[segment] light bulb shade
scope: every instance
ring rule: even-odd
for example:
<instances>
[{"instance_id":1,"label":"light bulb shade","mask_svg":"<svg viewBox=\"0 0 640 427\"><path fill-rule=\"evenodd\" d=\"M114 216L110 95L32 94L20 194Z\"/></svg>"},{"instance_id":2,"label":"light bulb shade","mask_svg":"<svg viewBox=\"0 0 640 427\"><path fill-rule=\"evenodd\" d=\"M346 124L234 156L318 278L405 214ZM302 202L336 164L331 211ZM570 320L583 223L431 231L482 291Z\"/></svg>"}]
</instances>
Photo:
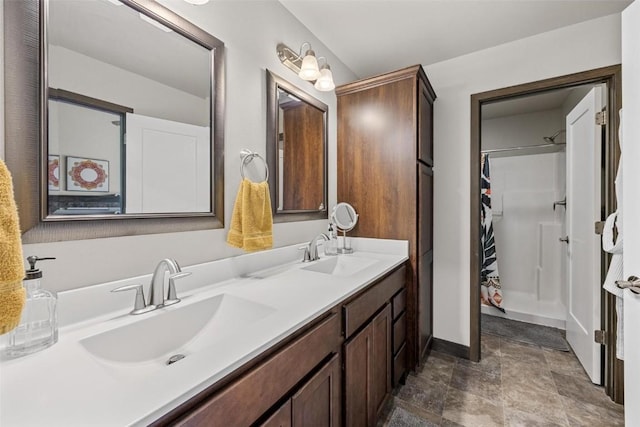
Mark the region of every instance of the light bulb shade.
<instances>
[{"instance_id":1,"label":"light bulb shade","mask_svg":"<svg viewBox=\"0 0 640 427\"><path fill-rule=\"evenodd\" d=\"M328 65L323 67L320 71L320 77L316 81L314 85L315 88L320 91L331 91L335 89L335 82L334 84L332 73Z\"/></svg>"},{"instance_id":2,"label":"light bulb shade","mask_svg":"<svg viewBox=\"0 0 640 427\"><path fill-rule=\"evenodd\" d=\"M313 50L308 50L305 55L303 59L299 74L299 77L303 79L308 81L312 81L318 79L320 75L318 64L315 54Z\"/></svg>"}]
</instances>

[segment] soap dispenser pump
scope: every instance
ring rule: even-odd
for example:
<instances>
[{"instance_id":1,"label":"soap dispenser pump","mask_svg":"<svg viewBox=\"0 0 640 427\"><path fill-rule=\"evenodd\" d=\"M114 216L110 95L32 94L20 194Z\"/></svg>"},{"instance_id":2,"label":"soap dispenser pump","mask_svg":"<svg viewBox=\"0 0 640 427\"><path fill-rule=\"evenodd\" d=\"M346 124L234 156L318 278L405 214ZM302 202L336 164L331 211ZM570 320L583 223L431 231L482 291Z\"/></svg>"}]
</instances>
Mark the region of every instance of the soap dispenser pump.
<instances>
[{"instance_id":1,"label":"soap dispenser pump","mask_svg":"<svg viewBox=\"0 0 640 427\"><path fill-rule=\"evenodd\" d=\"M33 353L46 348L56 343L58 339L57 316L57 294L41 288L42 271L36 268L37 261L56 259L52 257L40 258L36 256L30 256L26 258L30 267L25 273L23 284L26 294L26 299L19 325L9 333L9 340L6 350L6 355L13 358Z\"/></svg>"}]
</instances>

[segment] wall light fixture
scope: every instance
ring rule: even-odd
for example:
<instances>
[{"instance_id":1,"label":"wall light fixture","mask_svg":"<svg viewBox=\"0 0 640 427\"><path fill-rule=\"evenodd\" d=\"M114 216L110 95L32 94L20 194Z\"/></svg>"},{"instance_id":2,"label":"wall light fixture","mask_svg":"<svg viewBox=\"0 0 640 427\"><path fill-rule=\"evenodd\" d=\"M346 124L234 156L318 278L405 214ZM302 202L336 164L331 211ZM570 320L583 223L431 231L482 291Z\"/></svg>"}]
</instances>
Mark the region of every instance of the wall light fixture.
<instances>
[{"instance_id":1,"label":"wall light fixture","mask_svg":"<svg viewBox=\"0 0 640 427\"><path fill-rule=\"evenodd\" d=\"M301 78L308 81L315 81L314 87L320 91L332 91L335 87L335 85L330 67L325 57L321 57L317 58L309 43L305 41L301 46L299 53L296 52L282 43L277 44L277 55L282 63L297 74ZM318 64L319 59L324 59L324 63L320 68ZM305 45L309 48L305 51L304 49Z\"/></svg>"}]
</instances>

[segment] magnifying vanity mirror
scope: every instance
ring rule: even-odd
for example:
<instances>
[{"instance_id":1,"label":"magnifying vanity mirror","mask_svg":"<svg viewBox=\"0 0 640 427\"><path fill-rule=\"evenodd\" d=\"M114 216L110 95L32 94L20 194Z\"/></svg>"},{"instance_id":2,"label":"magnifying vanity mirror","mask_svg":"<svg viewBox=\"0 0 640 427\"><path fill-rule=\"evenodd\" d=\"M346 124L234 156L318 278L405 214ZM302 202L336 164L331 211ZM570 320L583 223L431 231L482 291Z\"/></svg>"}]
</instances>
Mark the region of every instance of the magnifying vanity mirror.
<instances>
[{"instance_id":1,"label":"magnifying vanity mirror","mask_svg":"<svg viewBox=\"0 0 640 427\"><path fill-rule=\"evenodd\" d=\"M337 252L344 254L352 253L353 250L347 240L346 233L351 230L357 225L358 219L358 215L352 205L345 202L341 202L334 207L330 218L331 222L336 225L337 229L343 233L342 246L337 248Z\"/></svg>"},{"instance_id":2,"label":"magnifying vanity mirror","mask_svg":"<svg viewBox=\"0 0 640 427\"><path fill-rule=\"evenodd\" d=\"M45 241L218 228L223 227L223 63L224 43L152 0L41 0L25 2L5 2L6 66L14 71L5 74L7 115L6 136L6 159L14 178L25 243ZM29 110L41 112L38 117L20 113ZM39 136L24 130L35 126ZM23 40L39 40L35 46Z\"/></svg>"},{"instance_id":3,"label":"magnifying vanity mirror","mask_svg":"<svg viewBox=\"0 0 640 427\"><path fill-rule=\"evenodd\" d=\"M267 70L267 162L272 173L269 180L274 222L284 222L327 218L327 105L314 98L295 86Z\"/></svg>"}]
</instances>

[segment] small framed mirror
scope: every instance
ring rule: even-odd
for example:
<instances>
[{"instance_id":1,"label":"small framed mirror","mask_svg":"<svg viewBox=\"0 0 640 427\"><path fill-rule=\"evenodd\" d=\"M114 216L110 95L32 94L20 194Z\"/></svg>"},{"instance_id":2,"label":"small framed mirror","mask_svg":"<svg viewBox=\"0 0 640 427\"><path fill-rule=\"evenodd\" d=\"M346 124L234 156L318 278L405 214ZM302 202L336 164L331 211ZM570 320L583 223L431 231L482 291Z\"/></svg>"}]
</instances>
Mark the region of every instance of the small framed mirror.
<instances>
[{"instance_id":1,"label":"small framed mirror","mask_svg":"<svg viewBox=\"0 0 640 427\"><path fill-rule=\"evenodd\" d=\"M270 170L269 185L272 201L272 208L275 222L284 222L327 218L327 120L328 106L278 76L267 70L267 162Z\"/></svg>"}]
</instances>

